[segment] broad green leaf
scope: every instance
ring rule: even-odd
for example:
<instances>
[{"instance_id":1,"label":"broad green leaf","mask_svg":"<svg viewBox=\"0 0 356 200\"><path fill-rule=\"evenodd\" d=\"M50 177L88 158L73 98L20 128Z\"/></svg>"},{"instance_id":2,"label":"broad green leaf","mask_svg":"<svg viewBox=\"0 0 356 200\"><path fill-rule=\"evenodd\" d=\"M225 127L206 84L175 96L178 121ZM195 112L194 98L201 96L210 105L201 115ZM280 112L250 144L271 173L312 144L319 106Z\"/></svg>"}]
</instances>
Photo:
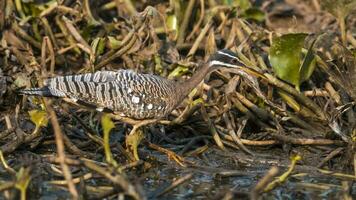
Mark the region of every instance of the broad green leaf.
<instances>
[{"instance_id":1,"label":"broad green leaf","mask_svg":"<svg viewBox=\"0 0 356 200\"><path fill-rule=\"evenodd\" d=\"M304 43L304 39L306 38L307 34L301 33L295 34L287 34L273 39L273 43L270 49L269 55L269 59L273 69L277 76L283 80L288 82L294 85L298 88L300 84L300 73L301 59L302 59L301 55L301 51Z\"/></svg>"},{"instance_id":2,"label":"broad green leaf","mask_svg":"<svg viewBox=\"0 0 356 200\"><path fill-rule=\"evenodd\" d=\"M29 113L31 120L36 126L36 128L45 127L46 127L48 123L48 119L47 112L42 110L33 110L29 111Z\"/></svg>"},{"instance_id":3,"label":"broad green leaf","mask_svg":"<svg viewBox=\"0 0 356 200\"><path fill-rule=\"evenodd\" d=\"M246 10L245 11L241 16L242 17L246 19L251 19L259 22L263 22L265 19L265 13L257 8L250 8Z\"/></svg>"}]
</instances>

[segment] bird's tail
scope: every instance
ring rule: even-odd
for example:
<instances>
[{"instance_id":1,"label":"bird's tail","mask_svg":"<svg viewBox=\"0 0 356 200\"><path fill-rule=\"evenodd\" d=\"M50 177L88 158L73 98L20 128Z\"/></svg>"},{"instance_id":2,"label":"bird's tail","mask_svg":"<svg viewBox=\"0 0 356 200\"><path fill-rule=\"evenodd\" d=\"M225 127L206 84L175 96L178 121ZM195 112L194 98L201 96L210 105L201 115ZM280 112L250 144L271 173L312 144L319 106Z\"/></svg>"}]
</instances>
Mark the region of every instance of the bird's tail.
<instances>
[{"instance_id":1,"label":"bird's tail","mask_svg":"<svg viewBox=\"0 0 356 200\"><path fill-rule=\"evenodd\" d=\"M20 94L31 95L40 96L49 97L53 96L50 91L48 87L44 87L40 88L34 88L26 89L22 89L17 92Z\"/></svg>"}]
</instances>

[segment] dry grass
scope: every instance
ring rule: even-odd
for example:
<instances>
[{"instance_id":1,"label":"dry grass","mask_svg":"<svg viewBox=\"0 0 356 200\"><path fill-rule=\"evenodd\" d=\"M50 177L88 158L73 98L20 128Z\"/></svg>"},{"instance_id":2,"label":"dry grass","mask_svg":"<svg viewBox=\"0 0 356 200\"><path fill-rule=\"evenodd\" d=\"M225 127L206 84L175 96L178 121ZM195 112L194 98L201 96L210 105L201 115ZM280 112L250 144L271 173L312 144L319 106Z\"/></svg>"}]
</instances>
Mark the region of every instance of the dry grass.
<instances>
[{"instance_id":1,"label":"dry grass","mask_svg":"<svg viewBox=\"0 0 356 200\"><path fill-rule=\"evenodd\" d=\"M354 11L345 16L333 16L317 1L286 0L281 2L269 1L253 4L258 10L247 11L243 6L233 6L235 1L202 0L176 1L70 1L51 1L47 4L7 0L0 2L0 146L1 153L0 190L4 199L17 198L17 190L22 191L21 198L51 197L51 191L60 198L93 199L129 197L133 199L182 198L228 199L269 197L280 198L331 198L342 197L347 200L356 194L355 182L356 178L356 119L355 115L356 83L355 35L356 19ZM132 161L125 148L124 136L132 129L118 120L111 134L111 152L118 165L113 166L105 160L99 113L63 103L57 99L50 105L37 98L17 96L17 88L41 85L46 77L104 70L130 69L144 73L152 73L167 77L184 80L191 76L198 65L206 60L210 54L221 48L229 48L236 52L248 67L245 72L221 71L214 73L192 92L185 102L164 120L144 128L145 140L139 148L140 161ZM316 69L310 79L301 85L301 92L275 76L268 59L273 37L292 32L308 32L307 44L315 40ZM48 126L35 128L28 114L28 110L41 110L46 108L51 122ZM288 96L289 100L280 95L281 91ZM293 160L296 156L301 156L301 161Z\"/></svg>"}]
</instances>

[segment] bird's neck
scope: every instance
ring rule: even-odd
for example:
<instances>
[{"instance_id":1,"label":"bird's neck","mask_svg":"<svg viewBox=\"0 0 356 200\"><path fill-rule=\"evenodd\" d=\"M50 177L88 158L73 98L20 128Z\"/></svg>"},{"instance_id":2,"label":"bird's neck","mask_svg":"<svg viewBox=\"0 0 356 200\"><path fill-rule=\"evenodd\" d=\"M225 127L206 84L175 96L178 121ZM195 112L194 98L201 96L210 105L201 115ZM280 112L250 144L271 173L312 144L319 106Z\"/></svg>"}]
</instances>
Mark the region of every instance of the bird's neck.
<instances>
[{"instance_id":1,"label":"bird's neck","mask_svg":"<svg viewBox=\"0 0 356 200\"><path fill-rule=\"evenodd\" d=\"M180 93L180 98L184 99L199 83L203 80L209 71L209 63L206 63L198 69L193 75L192 77L183 83L178 86Z\"/></svg>"}]
</instances>

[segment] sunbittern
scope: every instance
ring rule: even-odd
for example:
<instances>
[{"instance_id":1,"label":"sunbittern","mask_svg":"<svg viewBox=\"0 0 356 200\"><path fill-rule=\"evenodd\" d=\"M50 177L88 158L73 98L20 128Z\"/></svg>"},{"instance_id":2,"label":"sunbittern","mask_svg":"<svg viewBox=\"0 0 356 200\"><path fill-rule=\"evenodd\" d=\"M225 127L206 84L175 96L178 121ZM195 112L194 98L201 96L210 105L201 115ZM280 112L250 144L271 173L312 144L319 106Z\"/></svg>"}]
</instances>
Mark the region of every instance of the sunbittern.
<instances>
[{"instance_id":1,"label":"sunbittern","mask_svg":"<svg viewBox=\"0 0 356 200\"><path fill-rule=\"evenodd\" d=\"M136 73L130 70L106 71L101 71L77 75L59 76L47 79L44 84L44 87L27 89L21 90L20 93L30 95L36 95L48 97L59 97L68 99L73 102L96 110L102 112L111 112L118 115L125 122L129 123L134 126L130 134L134 133L137 128L143 125L154 122L166 116L180 104L184 99L205 77L209 73L221 67L232 68L240 68L244 66L235 53L227 49L223 49L210 56L210 59L206 62L196 71L192 77L184 82L170 80L156 75Z\"/></svg>"}]
</instances>

